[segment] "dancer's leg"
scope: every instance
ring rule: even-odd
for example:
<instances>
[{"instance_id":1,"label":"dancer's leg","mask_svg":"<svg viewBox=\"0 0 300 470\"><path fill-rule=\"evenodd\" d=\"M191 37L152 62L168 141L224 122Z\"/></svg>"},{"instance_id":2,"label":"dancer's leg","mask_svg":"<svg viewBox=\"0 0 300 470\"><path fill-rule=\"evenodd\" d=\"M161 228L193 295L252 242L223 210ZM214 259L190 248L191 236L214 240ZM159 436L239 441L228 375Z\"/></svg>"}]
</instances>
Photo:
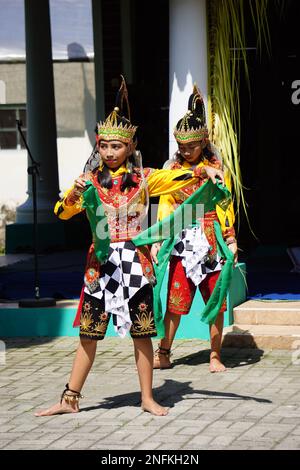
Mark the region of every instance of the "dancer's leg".
<instances>
[{"instance_id":1,"label":"dancer's leg","mask_svg":"<svg viewBox=\"0 0 300 470\"><path fill-rule=\"evenodd\" d=\"M75 394L71 392L74 391L80 393L85 381L94 361L97 346L97 342L98 341L84 338L80 338L80 342L77 349L69 382L69 392L67 391L61 401L48 409L35 413L36 416L49 416L57 414L70 413L74 413L79 411L78 400L67 399L69 397L75 397Z\"/></svg>"},{"instance_id":2,"label":"dancer's leg","mask_svg":"<svg viewBox=\"0 0 300 470\"><path fill-rule=\"evenodd\" d=\"M226 371L226 368L221 361L221 349L223 329L224 317L224 312L226 309L226 303L221 308L221 309L216 319L215 324L210 325L210 338L211 346L210 361L209 368L210 372L222 372ZM217 281L221 271L219 271L208 274L206 277L201 283L199 287L203 298L204 302L207 303L215 287Z\"/></svg>"},{"instance_id":3,"label":"dancer's leg","mask_svg":"<svg viewBox=\"0 0 300 470\"><path fill-rule=\"evenodd\" d=\"M167 415L168 409L160 405L154 400L153 395L152 387L153 379L153 353L152 342L150 338L140 338L142 339L133 338L135 354L135 358L139 377L141 392L141 405L143 410L151 413L158 416L162 416Z\"/></svg>"},{"instance_id":4,"label":"dancer's leg","mask_svg":"<svg viewBox=\"0 0 300 470\"><path fill-rule=\"evenodd\" d=\"M227 369L221 361L221 350L222 338L223 330L224 316L223 312L220 312L217 317L215 324L210 325L210 340L211 344L210 363L209 368L210 372L223 372Z\"/></svg>"},{"instance_id":5,"label":"dancer's leg","mask_svg":"<svg viewBox=\"0 0 300 470\"><path fill-rule=\"evenodd\" d=\"M165 337L161 340L158 348L155 352L153 364L153 369L164 369L172 367L170 359L170 353L173 342L175 336L181 320L181 315L177 314L171 313L167 311L164 319L165 331Z\"/></svg>"},{"instance_id":6,"label":"dancer's leg","mask_svg":"<svg viewBox=\"0 0 300 470\"><path fill-rule=\"evenodd\" d=\"M183 314L188 314L195 294L195 287L191 280L187 278L183 267L181 257L173 256L170 262L170 270L168 288L167 310L164 318L165 332L165 337L161 340L158 348L155 352L154 361L154 369L163 369L172 367L170 359L170 353L173 342Z\"/></svg>"}]
</instances>

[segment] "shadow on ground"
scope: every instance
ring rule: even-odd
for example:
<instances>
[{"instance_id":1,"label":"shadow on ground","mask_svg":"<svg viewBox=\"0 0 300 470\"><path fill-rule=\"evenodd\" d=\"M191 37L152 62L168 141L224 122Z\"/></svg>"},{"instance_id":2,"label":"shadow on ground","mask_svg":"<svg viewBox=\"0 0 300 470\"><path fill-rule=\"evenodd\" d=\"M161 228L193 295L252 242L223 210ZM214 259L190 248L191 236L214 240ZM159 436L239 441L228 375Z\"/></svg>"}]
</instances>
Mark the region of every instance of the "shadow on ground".
<instances>
[{"instance_id":1,"label":"shadow on ground","mask_svg":"<svg viewBox=\"0 0 300 470\"><path fill-rule=\"evenodd\" d=\"M249 400L260 403L272 403L272 400L245 395L241 395L233 393L212 391L208 390L199 390L191 387L191 381L187 382L178 382L167 378L162 385L154 390L155 399L164 406L173 407L176 403L187 400L212 399L235 400L239 400L244 401ZM128 406L140 406L140 392L132 392L125 394L118 395L111 397L104 397L102 402L94 406L81 408L81 412L85 412L97 409L105 409L118 408Z\"/></svg>"},{"instance_id":2,"label":"shadow on ground","mask_svg":"<svg viewBox=\"0 0 300 470\"><path fill-rule=\"evenodd\" d=\"M226 368L232 368L241 367L259 362L263 356L264 351L260 349L250 349L230 348L222 349L222 361ZM210 354L211 350L207 349L173 360L173 366L182 365L195 366L206 363L209 364Z\"/></svg>"},{"instance_id":3,"label":"shadow on ground","mask_svg":"<svg viewBox=\"0 0 300 470\"><path fill-rule=\"evenodd\" d=\"M19 348L19 349L32 347L34 346L38 346L36 347L50 343L53 341L58 339L58 337L40 336L37 337L0 337L0 341L1 339L5 344L5 346L6 350Z\"/></svg>"}]
</instances>

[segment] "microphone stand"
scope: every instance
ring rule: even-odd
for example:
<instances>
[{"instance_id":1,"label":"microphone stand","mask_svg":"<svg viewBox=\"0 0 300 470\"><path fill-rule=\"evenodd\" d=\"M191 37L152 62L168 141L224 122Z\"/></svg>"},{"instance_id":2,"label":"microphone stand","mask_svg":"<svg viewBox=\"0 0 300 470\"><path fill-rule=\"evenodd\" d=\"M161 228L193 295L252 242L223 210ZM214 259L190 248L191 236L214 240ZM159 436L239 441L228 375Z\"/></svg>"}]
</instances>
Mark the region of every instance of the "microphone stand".
<instances>
[{"instance_id":1,"label":"microphone stand","mask_svg":"<svg viewBox=\"0 0 300 470\"><path fill-rule=\"evenodd\" d=\"M38 233L37 210L37 191L36 178L37 174L40 178L39 169L40 163L35 161L31 153L22 130L22 120L16 120L18 130L21 136L23 142L27 150L29 156L31 160L31 164L27 170L28 174L32 177L33 210L33 227L34 231L33 235L34 255L34 286L35 298L29 299L23 299L19 301L19 307L27 308L50 307L56 305L56 300L53 298L40 298L40 285L39 280L38 257Z\"/></svg>"}]
</instances>

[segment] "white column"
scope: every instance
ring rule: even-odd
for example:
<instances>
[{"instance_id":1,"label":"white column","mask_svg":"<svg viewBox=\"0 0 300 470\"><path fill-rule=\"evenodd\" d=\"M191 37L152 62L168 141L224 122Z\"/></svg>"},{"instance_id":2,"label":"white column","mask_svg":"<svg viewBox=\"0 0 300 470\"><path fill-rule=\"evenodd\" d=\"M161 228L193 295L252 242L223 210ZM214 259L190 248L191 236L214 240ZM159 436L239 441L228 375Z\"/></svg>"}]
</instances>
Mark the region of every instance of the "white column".
<instances>
[{"instance_id":1,"label":"white column","mask_svg":"<svg viewBox=\"0 0 300 470\"><path fill-rule=\"evenodd\" d=\"M204 98L207 109L208 78L207 34L206 4L206 0L169 0L170 16L170 50L169 54L170 58L169 81L170 100L169 123L169 147L170 157L177 149L177 145L173 135L173 130L177 122L184 114L187 111L188 99L192 91L194 82L196 82Z\"/></svg>"},{"instance_id":2,"label":"white column","mask_svg":"<svg viewBox=\"0 0 300 470\"><path fill-rule=\"evenodd\" d=\"M2 80L0 80L0 104L6 104L6 85L4 81Z\"/></svg>"}]
</instances>

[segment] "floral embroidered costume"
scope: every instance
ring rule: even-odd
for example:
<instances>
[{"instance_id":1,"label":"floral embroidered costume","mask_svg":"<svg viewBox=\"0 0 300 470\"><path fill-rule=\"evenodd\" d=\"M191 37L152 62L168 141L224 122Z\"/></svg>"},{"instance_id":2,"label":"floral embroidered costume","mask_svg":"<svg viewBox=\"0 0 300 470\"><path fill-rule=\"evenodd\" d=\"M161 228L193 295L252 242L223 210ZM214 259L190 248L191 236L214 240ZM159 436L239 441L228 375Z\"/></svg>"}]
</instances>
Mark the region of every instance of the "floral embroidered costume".
<instances>
[{"instance_id":1,"label":"floral embroidered costume","mask_svg":"<svg viewBox=\"0 0 300 470\"><path fill-rule=\"evenodd\" d=\"M119 336L124 337L129 330L132 338L143 338L156 336L156 331L153 313L152 287L156 282L148 246L137 247L131 242L132 238L139 234L148 210L148 198L164 195L180 190L206 176L202 168L188 169L162 169L142 168L140 154L134 149L132 155L115 171L108 169L103 161L99 160L93 169L89 168L87 188L78 198L74 187L68 190L54 208L59 218L66 220L85 209L91 225L93 236L93 242L89 249L84 279L84 285L74 326L80 326L80 336L98 340L104 338L110 317L112 316L114 327ZM104 122L97 123L97 142L119 141L127 145L133 144L136 129L130 122L126 85L123 81L117 97L117 106ZM127 103L128 119L123 115L122 106L124 97ZM103 173L108 175L110 183L109 187L102 184ZM124 188L124 177L130 175L131 185ZM95 213L101 213L98 220Z\"/></svg>"},{"instance_id":2,"label":"floral embroidered costume","mask_svg":"<svg viewBox=\"0 0 300 470\"><path fill-rule=\"evenodd\" d=\"M235 236L234 225L234 211L232 202L216 205L214 209L204 214L200 221L200 227L188 228L182 231L173 249L170 261L170 269L168 289L167 311L173 314L185 315L189 313L197 286L198 286L202 295L204 302L207 303L217 282L222 266L222 261L217 249L217 243L214 222L220 222L223 238L226 243L233 240ZM189 99L188 111L178 123L174 131L174 135L179 146L183 144L198 143L202 148L201 164L215 168L222 169L222 164L208 138L208 130L206 124L205 111L203 99L197 87L195 85L193 92ZM158 219L160 220L169 215L207 181L206 176L188 187L182 188L169 195L161 195L158 212ZM193 165L181 157L180 152L177 152L174 158L166 163L164 167L173 171L193 169ZM230 179L225 171L225 183L227 188L231 190ZM226 302L225 301L219 311L223 313L226 309Z\"/></svg>"},{"instance_id":3,"label":"floral embroidered costume","mask_svg":"<svg viewBox=\"0 0 300 470\"><path fill-rule=\"evenodd\" d=\"M117 97L116 106L105 121L97 123L96 134L97 144L85 167L85 173L77 178L73 187L66 192L61 200L57 202L54 211L60 219L67 219L84 210L91 226L92 240L88 253L83 286L74 326L80 326L80 337L69 381L61 395L60 402L47 409L37 412L35 416L51 416L57 414L78 412L82 388L94 361L98 341L104 338L110 317L119 336L124 337L129 331L133 340L135 361L140 383L142 409L158 416L165 416L169 411L154 400L152 388L153 370L153 349L151 339L158 331L155 323L153 303L157 296L154 285L161 286L161 276L155 277L148 245L138 247L134 242L142 233L141 228L148 211L148 197L166 195L180 190L206 176L206 172L200 166L193 170L187 169L157 170L149 168L143 169L140 155L135 149L134 139L136 127L131 124L126 84L123 78ZM127 118L123 111L123 100L127 105Z\"/></svg>"}]
</instances>

